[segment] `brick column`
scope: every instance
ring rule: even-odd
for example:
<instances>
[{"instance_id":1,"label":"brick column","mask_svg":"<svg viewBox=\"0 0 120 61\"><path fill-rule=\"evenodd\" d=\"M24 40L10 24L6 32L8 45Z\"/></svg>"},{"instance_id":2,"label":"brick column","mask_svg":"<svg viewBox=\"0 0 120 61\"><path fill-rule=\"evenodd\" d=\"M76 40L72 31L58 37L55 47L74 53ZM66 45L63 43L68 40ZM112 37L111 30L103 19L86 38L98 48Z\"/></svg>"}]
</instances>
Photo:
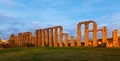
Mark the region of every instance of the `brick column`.
<instances>
[{"instance_id":1,"label":"brick column","mask_svg":"<svg viewBox=\"0 0 120 61\"><path fill-rule=\"evenodd\" d=\"M20 47L21 42L20 44L21 39L20 41L20 35L21 37L20 32L17 37L18 45L20 48L21 46Z\"/></svg>"},{"instance_id":2,"label":"brick column","mask_svg":"<svg viewBox=\"0 0 120 61\"><path fill-rule=\"evenodd\" d=\"M119 47L118 39L119 35L118 34L118 30L114 30L113 33L113 47Z\"/></svg>"},{"instance_id":3,"label":"brick column","mask_svg":"<svg viewBox=\"0 0 120 61\"><path fill-rule=\"evenodd\" d=\"M52 47L53 43L53 28L49 28L50 30L50 36L49 40L50 38L49 43L49 47Z\"/></svg>"},{"instance_id":4,"label":"brick column","mask_svg":"<svg viewBox=\"0 0 120 61\"><path fill-rule=\"evenodd\" d=\"M42 47L45 47L45 31L46 30L42 29Z\"/></svg>"},{"instance_id":5,"label":"brick column","mask_svg":"<svg viewBox=\"0 0 120 61\"><path fill-rule=\"evenodd\" d=\"M39 39L40 35L40 30L36 30L35 35L35 40L36 38L35 43L36 48L38 46L40 46L39 42L40 38Z\"/></svg>"},{"instance_id":6,"label":"brick column","mask_svg":"<svg viewBox=\"0 0 120 61\"><path fill-rule=\"evenodd\" d=\"M25 39L27 45L28 42L28 36L27 32L24 32L25 37L24 35ZM26 45L26 47L27 47L27 46Z\"/></svg>"},{"instance_id":7,"label":"brick column","mask_svg":"<svg viewBox=\"0 0 120 61\"><path fill-rule=\"evenodd\" d=\"M32 43L31 39L32 37L32 33L30 32L28 32L28 40L31 45Z\"/></svg>"},{"instance_id":8,"label":"brick column","mask_svg":"<svg viewBox=\"0 0 120 61\"><path fill-rule=\"evenodd\" d=\"M108 31L107 27L103 27L102 30L102 43L107 43L107 31Z\"/></svg>"},{"instance_id":9,"label":"brick column","mask_svg":"<svg viewBox=\"0 0 120 61\"><path fill-rule=\"evenodd\" d=\"M74 36L71 36L71 47L74 47L75 45Z\"/></svg>"},{"instance_id":10,"label":"brick column","mask_svg":"<svg viewBox=\"0 0 120 61\"><path fill-rule=\"evenodd\" d=\"M56 45L58 48L58 28L57 26L56 33Z\"/></svg>"},{"instance_id":11,"label":"brick column","mask_svg":"<svg viewBox=\"0 0 120 61\"><path fill-rule=\"evenodd\" d=\"M89 42L89 37L88 39L89 35L88 37L88 31L89 23L87 23L89 22L85 23L85 29L84 34L86 35L84 35L85 47L87 47Z\"/></svg>"},{"instance_id":12,"label":"brick column","mask_svg":"<svg viewBox=\"0 0 120 61\"><path fill-rule=\"evenodd\" d=\"M9 41L10 47L15 47L15 45L17 45L16 41L16 37L13 33L11 36L10 34L10 40Z\"/></svg>"},{"instance_id":13,"label":"brick column","mask_svg":"<svg viewBox=\"0 0 120 61\"><path fill-rule=\"evenodd\" d=\"M23 38L24 46L25 48L26 40L25 35L26 37L25 31L23 34Z\"/></svg>"},{"instance_id":14,"label":"brick column","mask_svg":"<svg viewBox=\"0 0 120 61\"><path fill-rule=\"evenodd\" d=\"M23 42L22 37L22 33L19 33L18 35L18 39L19 47L22 47L23 45L22 40Z\"/></svg>"},{"instance_id":15,"label":"brick column","mask_svg":"<svg viewBox=\"0 0 120 61\"><path fill-rule=\"evenodd\" d=\"M21 39L22 47L24 47L24 41L23 36L24 36L22 32L21 34L21 38L20 36Z\"/></svg>"},{"instance_id":16,"label":"brick column","mask_svg":"<svg viewBox=\"0 0 120 61\"><path fill-rule=\"evenodd\" d=\"M32 36L31 39L31 44L35 46L35 37Z\"/></svg>"},{"instance_id":17,"label":"brick column","mask_svg":"<svg viewBox=\"0 0 120 61\"><path fill-rule=\"evenodd\" d=\"M59 43L60 47L63 47L63 34L62 36L63 32L63 29L61 25L60 28L60 45Z\"/></svg>"},{"instance_id":18,"label":"brick column","mask_svg":"<svg viewBox=\"0 0 120 61\"><path fill-rule=\"evenodd\" d=\"M66 48L67 46L68 48L68 33L64 33L64 38L65 44L64 42Z\"/></svg>"},{"instance_id":19,"label":"brick column","mask_svg":"<svg viewBox=\"0 0 120 61\"><path fill-rule=\"evenodd\" d=\"M93 47L97 47L97 23L93 22Z\"/></svg>"},{"instance_id":20,"label":"brick column","mask_svg":"<svg viewBox=\"0 0 120 61\"><path fill-rule=\"evenodd\" d=\"M47 28L48 29L44 29L46 30L45 35L45 42L46 46L49 46L49 29Z\"/></svg>"},{"instance_id":21,"label":"brick column","mask_svg":"<svg viewBox=\"0 0 120 61\"><path fill-rule=\"evenodd\" d=\"M18 36L15 36L15 41L13 43L13 47L19 47L19 45Z\"/></svg>"},{"instance_id":22,"label":"brick column","mask_svg":"<svg viewBox=\"0 0 120 61\"><path fill-rule=\"evenodd\" d=\"M41 45L41 30L36 30L35 35L35 40L36 38L35 42L35 46L36 46L40 47Z\"/></svg>"},{"instance_id":23,"label":"brick column","mask_svg":"<svg viewBox=\"0 0 120 61\"><path fill-rule=\"evenodd\" d=\"M81 24L78 24L77 27L77 46L80 47L81 45Z\"/></svg>"},{"instance_id":24,"label":"brick column","mask_svg":"<svg viewBox=\"0 0 120 61\"><path fill-rule=\"evenodd\" d=\"M57 27L54 27L55 31L54 29L54 47L58 47L58 31Z\"/></svg>"}]
</instances>

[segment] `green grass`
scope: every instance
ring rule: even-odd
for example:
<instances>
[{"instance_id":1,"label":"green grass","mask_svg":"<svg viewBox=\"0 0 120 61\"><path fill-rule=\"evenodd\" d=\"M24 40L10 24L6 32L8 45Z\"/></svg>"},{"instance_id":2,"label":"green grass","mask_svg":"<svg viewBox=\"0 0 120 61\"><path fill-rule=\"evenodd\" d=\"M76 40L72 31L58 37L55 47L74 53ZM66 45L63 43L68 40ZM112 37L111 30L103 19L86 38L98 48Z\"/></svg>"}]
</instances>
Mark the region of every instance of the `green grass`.
<instances>
[{"instance_id":1,"label":"green grass","mask_svg":"<svg viewBox=\"0 0 120 61\"><path fill-rule=\"evenodd\" d=\"M51 48L48 47L44 48L17 48L5 49L1 49L0 52L0 61L120 61L120 48L94 48L90 47L84 48L86 47L77 48L79 47L69 48L71 47L67 48Z\"/></svg>"}]
</instances>

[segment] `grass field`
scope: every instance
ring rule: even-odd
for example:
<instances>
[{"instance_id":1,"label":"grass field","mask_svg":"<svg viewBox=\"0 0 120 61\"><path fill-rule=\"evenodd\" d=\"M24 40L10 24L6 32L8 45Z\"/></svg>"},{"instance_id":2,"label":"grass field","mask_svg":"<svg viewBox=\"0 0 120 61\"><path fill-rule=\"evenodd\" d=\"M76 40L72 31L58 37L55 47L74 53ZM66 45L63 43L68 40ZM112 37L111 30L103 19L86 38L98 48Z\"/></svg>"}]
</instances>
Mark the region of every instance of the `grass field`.
<instances>
[{"instance_id":1,"label":"grass field","mask_svg":"<svg viewBox=\"0 0 120 61\"><path fill-rule=\"evenodd\" d=\"M120 48L94 48L90 47L84 48L86 47L77 48L79 47L69 48L71 47L67 48L51 48L48 47L44 48L19 48L5 49L1 49L0 52L0 61L120 61Z\"/></svg>"}]
</instances>

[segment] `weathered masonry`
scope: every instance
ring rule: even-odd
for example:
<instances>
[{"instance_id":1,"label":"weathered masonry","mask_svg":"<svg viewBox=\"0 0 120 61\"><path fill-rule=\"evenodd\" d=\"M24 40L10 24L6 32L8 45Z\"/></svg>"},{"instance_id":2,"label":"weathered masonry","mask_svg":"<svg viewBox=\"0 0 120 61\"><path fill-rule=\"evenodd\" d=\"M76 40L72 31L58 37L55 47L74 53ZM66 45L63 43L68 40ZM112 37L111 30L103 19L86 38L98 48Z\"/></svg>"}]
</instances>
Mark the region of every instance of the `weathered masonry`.
<instances>
[{"instance_id":1,"label":"weathered masonry","mask_svg":"<svg viewBox=\"0 0 120 61\"><path fill-rule=\"evenodd\" d=\"M79 22L77 25L77 39L73 38L75 37L73 36L72 35L70 39L68 39L68 35L70 34L66 33L63 33L63 27L61 26L56 26L48 28L41 29L37 29L35 32L35 36L33 36L31 32L24 32L20 33L16 36L13 34L10 36L9 43L11 47L75 47L75 46L79 47L83 46L86 47L90 46L97 47L104 44L105 47L120 47L119 33L118 33L119 31L117 29L113 30L112 34L112 38L110 40L107 36L108 27L107 29L107 27L103 27L100 29L98 29L97 24L95 21L91 20L83 22ZM84 43L82 40L81 29L82 31L81 26L84 25L85 25L84 30ZM102 34L102 39L98 39L98 32L101 32ZM92 38L92 42L89 38L89 33L91 32L93 33ZM91 30L89 30L89 24L92 23L93 25L92 27L94 28Z\"/></svg>"}]
</instances>

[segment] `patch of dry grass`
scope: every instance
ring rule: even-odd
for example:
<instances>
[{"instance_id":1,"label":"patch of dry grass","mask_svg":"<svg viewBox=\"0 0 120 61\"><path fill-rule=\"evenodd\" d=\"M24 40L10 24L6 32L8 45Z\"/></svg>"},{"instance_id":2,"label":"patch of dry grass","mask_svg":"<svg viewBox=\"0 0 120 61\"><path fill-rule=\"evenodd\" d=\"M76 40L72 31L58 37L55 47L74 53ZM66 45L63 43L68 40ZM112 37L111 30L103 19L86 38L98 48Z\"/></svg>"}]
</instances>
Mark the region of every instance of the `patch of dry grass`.
<instances>
[{"instance_id":1,"label":"patch of dry grass","mask_svg":"<svg viewBox=\"0 0 120 61\"><path fill-rule=\"evenodd\" d=\"M94 48L90 47L86 48L85 47L77 48L79 47L69 48L71 47L67 48L51 48L45 47L47 48L20 48L4 49L0 50L0 61L120 61L120 48Z\"/></svg>"}]
</instances>

